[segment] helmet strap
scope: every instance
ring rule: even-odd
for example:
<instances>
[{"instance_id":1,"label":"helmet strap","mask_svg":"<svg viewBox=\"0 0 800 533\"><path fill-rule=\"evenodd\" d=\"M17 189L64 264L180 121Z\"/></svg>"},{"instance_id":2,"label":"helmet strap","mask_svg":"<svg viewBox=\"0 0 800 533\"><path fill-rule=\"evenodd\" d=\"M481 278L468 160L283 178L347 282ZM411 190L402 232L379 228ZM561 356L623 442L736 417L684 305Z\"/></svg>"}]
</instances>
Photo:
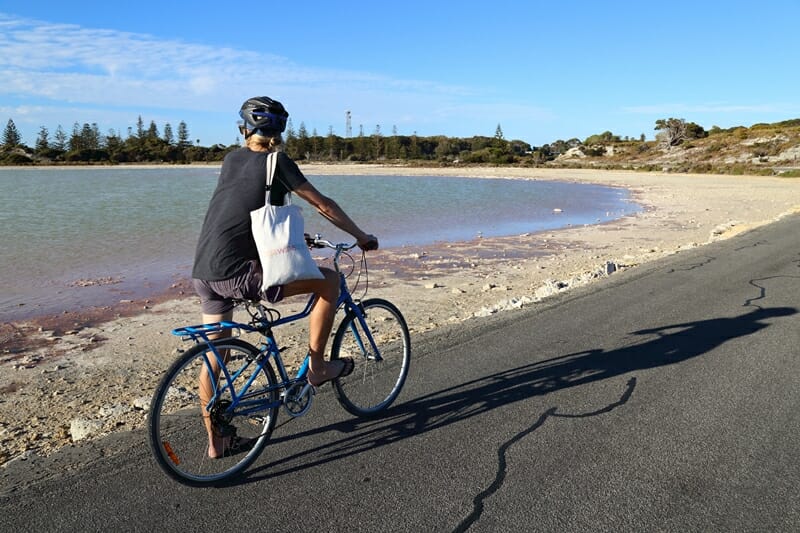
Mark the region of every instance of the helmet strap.
<instances>
[{"instance_id":1,"label":"helmet strap","mask_svg":"<svg viewBox=\"0 0 800 533\"><path fill-rule=\"evenodd\" d=\"M239 126L239 130L242 135L243 135L245 140L246 140L251 136L254 134L255 130L249 130L246 126L242 125L244 126Z\"/></svg>"}]
</instances>

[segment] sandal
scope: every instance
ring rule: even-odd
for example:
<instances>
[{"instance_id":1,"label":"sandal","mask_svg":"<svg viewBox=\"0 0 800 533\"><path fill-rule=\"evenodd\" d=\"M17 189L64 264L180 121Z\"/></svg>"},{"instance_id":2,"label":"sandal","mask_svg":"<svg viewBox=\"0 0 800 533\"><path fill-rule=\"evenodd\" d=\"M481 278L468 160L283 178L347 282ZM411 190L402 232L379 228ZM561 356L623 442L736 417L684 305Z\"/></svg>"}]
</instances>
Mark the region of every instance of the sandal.
<instances>
[{"instance_id":1,"label":"sandal","mask_svg":"<svg viewBox=\"0 0 800 533\"><path fill-rule=\"evenodd\" d=\"M255 438L249 438L233 435L230 442L227 446L223 446L223 453L215 456L209 456L213 459L219 459L232 456L241 453L251 450L257 439Z\"/></svg>"},{"instance_id":2,"label":"sandal","mask_svg":"<svg viewBox=\"0 0 800 533\"><path fill-rule=\"evenodd\" d=\"M349 357L345 357L338 360L342 361L343 365L339 373L335 376L331 378L323 380L320 382L315 383L308 377L308 383L314 387L319 387L328 382L337 379L348 376L353 372L355 365L354 360Z\"/></svg>"}]
</instances>

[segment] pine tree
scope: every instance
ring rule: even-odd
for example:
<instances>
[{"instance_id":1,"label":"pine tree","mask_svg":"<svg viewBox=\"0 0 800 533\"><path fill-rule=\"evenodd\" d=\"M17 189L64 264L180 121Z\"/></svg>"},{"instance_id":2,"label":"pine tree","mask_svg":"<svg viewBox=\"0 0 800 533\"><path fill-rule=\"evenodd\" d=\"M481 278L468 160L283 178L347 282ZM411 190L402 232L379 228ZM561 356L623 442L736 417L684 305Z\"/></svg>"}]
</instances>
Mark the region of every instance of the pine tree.
<instances>
[{"instance_id":1,"label":"pine tree","mask_svg":"<svg viewBox=\"0 0 800 533\"><path fill-rule=\"evenodd\" d=\"M66 150L67 144L67 137L61 125L58 125L54 137L54 143L53 147L58 150L62 152Z\"/></svg>"},{"instance_id":2,"label":"pine tree","mask_svg":"<svg viewBox=\"0 0 800 533\"><path fill-rule=\"evenodd\" d=\"M311 151L308 132L304 123L305 122L301 122L297 133L297 137L290 153L294 155L295 158L308 159Z\"/></svg>"},{"instance_id":3,"label":"pine tree","mask_svg":"<svg viewBox=\"0 0 800 533\"><path fill-rule=\"evenodd\" d=\"M178 139L178 148L186 148L191 146L190 136L189 133L188 128L185 122L181 121L179 124L177 133Z\"/></svg>"},{"instance_id":4,"label":"pine tree","mask_svg":"<svg viewBox=\"0 0 800 533\"><path fill-rule=\"evenodd\" d=\"M45 126L41 126L35 145L35 151L38 153L44 152L50 148L49 143L49 131Z\"/></svg>"},{"instance_id":5,"label":"pine tree","mask_svg":"<svg viewBox=\"0 0 800 533\"><path fill-rule=\"evenodd\" d=\"M171 146L174 142L174 138L172 128L170 123L166 123L164 127L163 139L167 145Z\"/></svg>"},{"instance_id":6,"label":"pine tree","mask_svg":"<svg viewBox=\"0 0 800 533\"><path fill-rule=\"evenodd\" d=\"M122 147L122 139L116 132L113 128L110 129L105 139L105 145L108 151L112 155L121 151Z\"/></svg>"},{"instance_id":7,"label":"pine tree","mask_svg":"<svg viewBox=\"0 0 800 533\"><path fill-rule=\"evenodd\" d=\"M147 139L150 141L154 141L159 138L159 134L157 126L155 122L151 120L149 127L147 131Z\"/></svg>"},{"instance_id":8,"label":"pine tree","mask_svg":"<svg viewBox=\"0 0 800 533\"><path fill-rule=\"evenodd\" d=\"M69 151L74 152L84 149L83 140L81 136L81 130L79 124L75 122L72 129L72 133L69 139Z\"/></svg>"},{"instance_id":9,"label":"pine tree","mask_svg":"<svg viewBox=\"0 0 800 533\"><path fill-rule=\"evenodd\" d=\"M291 117L289 118L287 122L287 126L284 135L285 143L290 143L288 142L296 137Z\"/></svg>"},{"instance_id":10,"label":"pine tree","mask_svg":"<svg viewBox=\"0 0 800 533\"><path fill-rule=\"evenodd\" d=\"M3 147L10 149L17 147L21 144L21 136L12 119L9 119L3 134Z\"/></svg>"},{"instance_id":11,"label":"pine tree","mask_svg":"<svg viewBox=\"0 0 800 533\"><path fill-rule=\"evenodd\" d=\"M103 136L100 132L99 127L97 123L91 123L91 133L93 141L97 149L102 148L105 144L105 140Z\"/></svg>"},{"instance_id":12,"label":"pine tree","mask_svg":"<svg viewBox=\"0 0 800 533\"><path fill-rule=\"evenodd\" d=\"M331 161L335 158L336 140L334 133L333 126L331 125L328 130L328 132L325 143L326 147L328 151L328 157Z\"/></svg>"},{"instance_id":13,"label":"pine tree","mask_svg":"<svg viewBox=\"0 0 800 533\"><path fill-rule=\"evenodd\" d=\"M507 148L507 143L505 142L503 132L500 124L498 123L495 133L494 140L494 147L502 150Z\"/></svg>"},{"instance_id":14,"label":"pine tree","mask_svg":"<svg viewBox=\"0 0 800 533\"><path fill-rule=\"evenodd\" d=\"M499 140L503 140L504 138L503 132L500 124L498 123L495 133L495 139Z\"/></svg>"},{"instance_id":15,"label":"pine tree","mask_svg":"<svg viewBox=\"0 0 800 533\"><path fill-rule=\"evenodd\" d=\"M377 124L375 130L373 134L374 141L375 157L376 160L381 157L381 153L383 149L383 141L380 124Z\"/></svg>"},{"instance_id":16,"label":"pine tree","mask_svg":"<svg viewBox=\"0 0 800 533\"><path fill-rule=\"evenodd\" d=\"M97 150L99 147L99 133L96 128L96 123L94 128L87 123L84 123L80 131L80 141L81 149Z\"/></svg>"}]
</instances>

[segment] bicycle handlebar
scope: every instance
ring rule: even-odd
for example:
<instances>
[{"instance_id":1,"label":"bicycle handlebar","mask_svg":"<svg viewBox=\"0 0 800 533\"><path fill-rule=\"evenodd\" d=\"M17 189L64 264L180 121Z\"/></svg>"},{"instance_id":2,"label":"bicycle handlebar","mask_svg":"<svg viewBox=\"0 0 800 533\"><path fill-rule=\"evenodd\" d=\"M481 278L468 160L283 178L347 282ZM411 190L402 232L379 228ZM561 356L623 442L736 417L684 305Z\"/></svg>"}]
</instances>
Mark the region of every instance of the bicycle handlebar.
<instances>
[{"instance_id":1,"label":"bicycle handlebar","mask_svg":"<svg viewBox=\"0 0 800 533\"><path fill-rule=\"evenodd\" d=\"M357 246L357 243L347 244L349 243L334 243L328 240L322 238L321 234L315 234L313 237L309 234L305 234L305 241L309 248L330 248L340 252L349 250Z\"/></svg>"}]
</instances>

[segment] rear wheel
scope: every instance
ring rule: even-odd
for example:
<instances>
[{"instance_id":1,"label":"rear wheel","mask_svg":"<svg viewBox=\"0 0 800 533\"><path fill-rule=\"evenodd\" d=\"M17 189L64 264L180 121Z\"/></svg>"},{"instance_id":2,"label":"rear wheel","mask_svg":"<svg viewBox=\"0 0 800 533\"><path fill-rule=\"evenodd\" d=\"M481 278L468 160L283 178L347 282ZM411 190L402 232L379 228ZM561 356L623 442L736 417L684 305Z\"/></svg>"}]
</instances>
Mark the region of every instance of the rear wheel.
<instances>
[{"instance_id":1,"label":"rear wheel","mask_svg":"<svg viewBox=\"0 0 800 533\"><path fill-rule=\"evenodd\" d=\"M343 320L337 330L332 344L331 359L352 357L356 365L351 375L334 380L333 384L337 399L347 411L357 416L373 416L388 408L399 395L408 374L410 361L410 337L407 325L400 311L390 302L380 299L370 299L361 303L363 322L357 314L351 312Z\"/></svg>"},{"instance_id":2,"label":"rear wheel","mask_svg":"<svg viewBox=\"0 0 800 533\"><path fill-rule=\"evenodd\" d=\"M242 471L255 459L267 443L276 422L278 399L274 371L268 363L258 372L236 408L231 409L234 399L224 373L219 370L217 359L208 344L203 343L188 349L167 371L156 390L150 406L149 423L150 443L158 464L166 473L181 483L198 486L215 484ZM242 396L244 386L257 368L256 358L261 354L258 349L242 340L228 338L212 342L223 359L237 396ZM226 444L221 458L210 458L207 427L216 433L218 441ZM204 407L211 401L216 388L216 398L207 411Z\"/></svg>"}]
</instances>

